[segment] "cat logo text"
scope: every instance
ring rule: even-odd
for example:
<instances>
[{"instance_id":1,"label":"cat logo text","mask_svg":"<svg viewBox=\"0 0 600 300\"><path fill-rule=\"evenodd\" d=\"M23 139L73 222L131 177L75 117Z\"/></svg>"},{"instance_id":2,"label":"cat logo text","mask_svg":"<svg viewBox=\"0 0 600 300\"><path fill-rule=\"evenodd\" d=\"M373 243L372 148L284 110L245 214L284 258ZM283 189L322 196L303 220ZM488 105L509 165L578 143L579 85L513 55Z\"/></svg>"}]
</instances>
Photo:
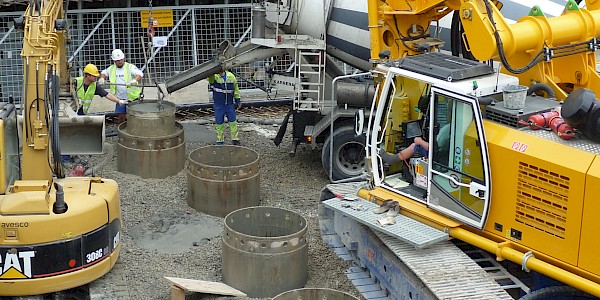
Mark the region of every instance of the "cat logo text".
<instances>
[{"instance_id":1,"label":"cat logo text","mask_svg":"<svg viewBox=\"0 0 600 300\"><path fill-rule=\"evenodd\" d=\"M0 253L0 279L26 279L32 277L32 272L31 268L32 262L32 258L36 256L34 251L25 251L17 252L14 248L4 253Z\"/></svg>"}]
</instances>

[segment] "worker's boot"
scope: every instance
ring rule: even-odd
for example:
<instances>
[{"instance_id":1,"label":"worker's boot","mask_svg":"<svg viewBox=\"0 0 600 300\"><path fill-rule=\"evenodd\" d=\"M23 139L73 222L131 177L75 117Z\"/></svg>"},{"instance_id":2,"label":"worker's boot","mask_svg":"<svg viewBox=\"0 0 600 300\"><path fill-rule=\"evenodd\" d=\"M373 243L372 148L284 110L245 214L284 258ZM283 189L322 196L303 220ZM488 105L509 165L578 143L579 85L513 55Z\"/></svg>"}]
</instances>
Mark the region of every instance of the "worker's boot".
<instances>
[{"instance_id":1,"label":"worker's boot","mask_svg":"<svg viewBox=\"0 0 600 300\"><path fill-rule=\"evenodd\" d=\"M392 218L398 215L400 209L399 204L398 202L394 201L392 201L389 205L389 209L386 214L387 217L392 217Z\"/></svg>"},{"instance_id":2,"label":"worker's boot","mask_svg":"<svg viewBox=\"0 0 600 300\"><path fill-rule=\"evenodd\" d=\"M215 129L217 134L217 138L216 145L223 145L224 143L224 130L225 124L223 123L221 124L217 124L215 125Z\"/></svg>"},{"instance_id":3,"label":"worker's boot","mask_svg":"<svg viewBox=\"0 0 600 300\"><path fill-rule=\"evenodd\" d=\"M229 127L232 141L233 146L234 145L239 145L241 144L239 138L239 131L237 123L237 121L232 121L234 122L228 122Z\"/></svg>"},{"instance_id":4,"label":"worker's boot","mask_svg":"<svg viewBox=\"0 0 600 300\"><path fill-rule=\"evenodd\" d=\"M384 226L392 225L396 223L396 221L394 217L388 216L386 216L378 220L377 221L378 224L383 227Z\"/></svg>"},{"instance_id":5,"label":"worker's boot","mask_svg":"<svg viewBox=\"0 0 600 300\"><path fill-rule=\"evenodd\" d=\"M396 202L390 199L389 199L382 202L381 205L373 210L373 213L377 214L381 214L386 212L390 209L394 202L395 204Z\"/></svg>"}]
</instances>

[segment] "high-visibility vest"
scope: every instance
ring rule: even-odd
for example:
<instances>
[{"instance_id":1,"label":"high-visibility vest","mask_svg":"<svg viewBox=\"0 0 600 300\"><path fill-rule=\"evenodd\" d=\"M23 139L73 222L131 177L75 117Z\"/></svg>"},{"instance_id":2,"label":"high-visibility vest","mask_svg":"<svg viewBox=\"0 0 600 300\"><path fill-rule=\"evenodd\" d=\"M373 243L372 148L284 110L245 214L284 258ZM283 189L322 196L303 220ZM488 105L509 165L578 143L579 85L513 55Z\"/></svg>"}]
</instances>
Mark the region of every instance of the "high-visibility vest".
<instances>
[{"instance_id":1,"label":"high-visibility vest","mask_svg":"<svg viewBox=\"0 0 600 300\"><path fill-rule=\"evenodd\" d=\"M91 82L87 89L87 90L84 91L83 85L84 77L77 77L76 80L77 84L76 88L77 94L77 96L79 100L79 104L82 108L84 114L87 114L92 101L96 91L96 82Z\"/></svg>"},{"instance_id":2,"label":"high-visibility vest","mask_svg":"<svg viewBox=\"0 0 600 300\"><path fill-rule=\"evenodd\" d=\"M236 77L232 72L226 71L226 80L223 80L221 74L215 74L208 77L209 84L213 85L212 86L213 94L213 103L232 103L236 100L239 101L240 97L239 89Z\"/></svg>"},{"instance_id":3,"label":"high-visibility vest","mask_svg":"<svg viewBox=\"0 0 600 300\"><path fill-rule=\"evenodd\" d=\"M113 84L110 88L111 92L115 95L117 95L117 86L115 85L116 81L116 71L117 67L113 64L114 65L109 66L108 71L109 81ZM128 100L132 101L136 100L140 97L141 93L141 88L136 86L128 86L126 88ZM123 66L124 76L125 83L131 82L134 78L132 77L131 72L132 65L127 62L125 62Z\"/></svg>"}]
</instances>

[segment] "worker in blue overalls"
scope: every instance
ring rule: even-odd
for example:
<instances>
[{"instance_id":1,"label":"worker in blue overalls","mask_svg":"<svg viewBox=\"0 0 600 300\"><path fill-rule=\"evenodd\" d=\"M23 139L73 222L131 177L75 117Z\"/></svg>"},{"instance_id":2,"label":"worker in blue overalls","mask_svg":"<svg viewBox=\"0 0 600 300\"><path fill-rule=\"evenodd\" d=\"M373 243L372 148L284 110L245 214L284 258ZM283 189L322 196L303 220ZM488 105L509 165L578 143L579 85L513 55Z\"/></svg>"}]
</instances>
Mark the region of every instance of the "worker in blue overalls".
<instances>
[{"instance_id":1,"label":"worker in blue overalls","mask_svg":"<svg viewBox=\"0 0 600 300\"><path fill-rule=\"evenodd\" d=\"M241 100L237 80L234 74L225 70L218 74L215 74L208 77L209 84L212 86L213 96L213 106L215 113L217 138L216 145L224 145L225 117L226 115L233 145L240 145L237 121L236 116L236 109L241 108Z\"/></svg>"}]
</instances>

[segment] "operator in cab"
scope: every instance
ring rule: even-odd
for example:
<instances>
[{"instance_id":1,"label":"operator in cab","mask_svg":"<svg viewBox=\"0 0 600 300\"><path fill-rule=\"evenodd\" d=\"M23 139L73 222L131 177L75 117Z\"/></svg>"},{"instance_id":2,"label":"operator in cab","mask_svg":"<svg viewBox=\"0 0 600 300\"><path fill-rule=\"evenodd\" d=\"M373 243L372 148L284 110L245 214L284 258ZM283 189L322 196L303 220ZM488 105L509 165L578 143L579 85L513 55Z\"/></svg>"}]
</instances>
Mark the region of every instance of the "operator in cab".
<instances>
[{"instance_id":1,"label":"operator in cab","mask_svg":"<svg viewBox=\"0 0 600 300\"><path fill-rule=\"evenodd\" d=\"M413 157L428 157L429 151L429 143L419 136L417 136L409 146L394 154L390 154L381 149L379 153L381 157L383 162L390 165L403 161L405 161ZM436 137L437 143L438 151L447 152L449 148L450 140L450 128L449 124L445 124L440 130Z\"/></svg>"},{"instance_id":2,"label":"operator in cab","mask_svg":"<svg viewBox=\"0 0 600 300\"><path fill-rule=\"evenodd\" d=\"M78 106L77 115L87 115L94 95L97 95L108 99L118 104L124 105L128 102L120 100L114 95L108 92L101 86L96 83L100 75L97 67L93 64L87 64L84 68L84 76L75 78L74 83L78 100Z\"/></svg>"}]
</instances>

